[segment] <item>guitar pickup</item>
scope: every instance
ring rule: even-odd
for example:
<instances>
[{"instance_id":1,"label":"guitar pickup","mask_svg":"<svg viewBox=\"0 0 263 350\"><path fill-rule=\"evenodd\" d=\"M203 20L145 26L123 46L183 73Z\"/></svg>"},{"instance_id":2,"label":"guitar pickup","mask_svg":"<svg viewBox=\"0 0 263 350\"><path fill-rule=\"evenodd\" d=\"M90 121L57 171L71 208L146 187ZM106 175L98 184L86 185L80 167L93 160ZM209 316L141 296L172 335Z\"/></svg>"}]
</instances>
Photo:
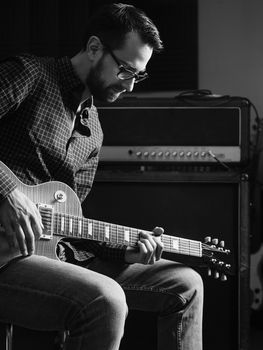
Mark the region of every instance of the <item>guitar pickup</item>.
<instances>
[{"instance_id":1,"label":"guitar pickup","mask_svg":"<svg viewBox=\"0 0 263 350\"><path fill-rule=\"evenodd\" d=\"M44 227L42 234L40 237L40 240L51 240L53 236L53 207L54 206L50 205L40 203L36 205L40 213L42 219L42 223Z\"/></svg>"}]
</instances>

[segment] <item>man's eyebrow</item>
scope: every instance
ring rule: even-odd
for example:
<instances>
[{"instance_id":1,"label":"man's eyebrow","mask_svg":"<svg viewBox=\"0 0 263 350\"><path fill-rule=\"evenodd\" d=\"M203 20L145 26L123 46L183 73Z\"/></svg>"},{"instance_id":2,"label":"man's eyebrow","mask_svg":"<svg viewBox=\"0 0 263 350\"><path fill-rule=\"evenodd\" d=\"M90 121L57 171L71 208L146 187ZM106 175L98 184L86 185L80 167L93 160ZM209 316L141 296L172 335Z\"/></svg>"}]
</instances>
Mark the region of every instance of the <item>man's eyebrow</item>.
<instances>
[{"instance_id":1,"label":"man's eyebrow","mask_svg":"<svg viewBox=\"0 0 263 350\"><path fill-rule=\"evenodd\" d=\"M135 73L143 73L147 70L145 69L141 71L139 71L135 68L131 66L126 62L121 59L119 59L120 63L125 67L123 68L126 68L131 71Z\"/></svg>"},{"instance_id":2,"label":"man's eyebrow","mask_svg":"<svg viewBox=\"0 0 263 350\"><path fill-rule=\"evenodd\" d=\"M128 63L123 60L120 59L120 64L121 62L124 67L125 68L126 68L132 71L137 72L137 70L133 67L128 64Z\"/></svg>"}]
</instances>

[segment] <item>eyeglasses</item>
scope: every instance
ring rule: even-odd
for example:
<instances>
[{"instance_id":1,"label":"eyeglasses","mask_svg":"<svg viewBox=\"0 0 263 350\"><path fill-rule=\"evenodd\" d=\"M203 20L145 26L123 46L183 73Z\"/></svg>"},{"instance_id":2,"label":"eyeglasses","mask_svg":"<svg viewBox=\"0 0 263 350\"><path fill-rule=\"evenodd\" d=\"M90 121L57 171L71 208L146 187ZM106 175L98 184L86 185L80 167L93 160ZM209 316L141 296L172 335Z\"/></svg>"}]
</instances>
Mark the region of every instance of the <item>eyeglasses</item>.
<instances>
[{"instance_id":1,"label":"eyeglasses","mask_svg":"<svg viewBox=\"0 0 263 350\"><path fill-rule=\"evenodd\" d=\"M119 70L118 74L117 72L117 77L122 80L136 79L134 81L134 83L136 83L140 82L149 77L148 73L146 72L139 72L137 73L127 68L122 64L120 62L113 52L110 48L106 46L107 49L110 54L118 66Z\"/></svg>"}]
</instances>

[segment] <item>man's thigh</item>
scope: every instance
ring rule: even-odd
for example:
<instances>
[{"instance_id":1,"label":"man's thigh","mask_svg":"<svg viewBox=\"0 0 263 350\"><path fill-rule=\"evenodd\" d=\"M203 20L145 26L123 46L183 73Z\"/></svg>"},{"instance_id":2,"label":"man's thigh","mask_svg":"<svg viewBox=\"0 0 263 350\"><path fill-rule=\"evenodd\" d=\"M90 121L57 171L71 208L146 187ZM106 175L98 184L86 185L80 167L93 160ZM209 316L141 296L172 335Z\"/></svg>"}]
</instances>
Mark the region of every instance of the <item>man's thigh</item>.
<instances>
[{"instance_id":1,"label":"man's thigh","mask_svg":"<svg viewBox=\"0 0 263 350\"><path fill-rule=\"evenodd\" d=\"M117 281L121 285L125 292L129 308L143 311L160 312L168 308L173 304L173 308L182 309L191 299L197 289L202 289L202 281L200 275L193 269L179 263L162 259L153 265L131 264L132 265L106 262L96 258L89 264L88 269L92 270L110 277Z\"/></svg>"},{"instance_id":2,"label":"man's thigh","mask_svg":"<svg viewBox=\"0 0 263 350\"><path fill-rule=\"evenodd\" d=\"M101 294L103 288L105 293L110 293L112 284L112 280L102 275L75 265L34 255L32 255L9 265L9 266L0 271L0 321L5 322L10 322L26 328L45 330L62 330L66 328L67 321L83 307L90 303Z\"/></svg>"}]
</instances>

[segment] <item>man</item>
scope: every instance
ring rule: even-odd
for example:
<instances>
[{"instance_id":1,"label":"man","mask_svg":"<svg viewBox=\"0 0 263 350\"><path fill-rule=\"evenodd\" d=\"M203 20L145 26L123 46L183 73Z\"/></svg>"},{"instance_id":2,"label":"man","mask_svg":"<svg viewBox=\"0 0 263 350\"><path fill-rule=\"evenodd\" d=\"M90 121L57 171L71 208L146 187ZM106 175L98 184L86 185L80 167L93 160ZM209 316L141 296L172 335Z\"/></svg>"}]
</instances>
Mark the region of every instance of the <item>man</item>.
<instances>
[{"instance_id":1,"label":"man","mask_svg":"<svg viewBox=\"0 0 263 350\"><path fill-rule=\"evenodd\" d=\"M127 308L148 311L158 312L158 350L192 349L200 350L202 346L202 309L203 297L202 280L195 271L180 264L161 259L162 247L160 236L164 230L157 227L153 230L153 234L141 233L137 249L115 244L90 241L66 240L60 244L59 255L62 261L57 261L41 256L34 255L35 243L41 236L44 227L37 206L19 189L6 170L0 169L0 219L11 251L17 243L23 258L8 265L0 272L0 320L33 329L70 331L66 343L66 349L118 350L122 336ZM91 187L97 166L99 150L102 142L102 133L93 98L113 103L122 92L132 92L135 83L146 78L146 66L154 51L161 51L162 45L158 31L152 22L144 13L130 5L112 4L104 7L90 19L83 49L71 59L41 58L29 55L22 55L8 59L0 64L0 158L24 184L33 185L52 180L58 180L69 185L83 202ZM87 268L64 262L73 260Z\"/></svg>"}]
</instances>

